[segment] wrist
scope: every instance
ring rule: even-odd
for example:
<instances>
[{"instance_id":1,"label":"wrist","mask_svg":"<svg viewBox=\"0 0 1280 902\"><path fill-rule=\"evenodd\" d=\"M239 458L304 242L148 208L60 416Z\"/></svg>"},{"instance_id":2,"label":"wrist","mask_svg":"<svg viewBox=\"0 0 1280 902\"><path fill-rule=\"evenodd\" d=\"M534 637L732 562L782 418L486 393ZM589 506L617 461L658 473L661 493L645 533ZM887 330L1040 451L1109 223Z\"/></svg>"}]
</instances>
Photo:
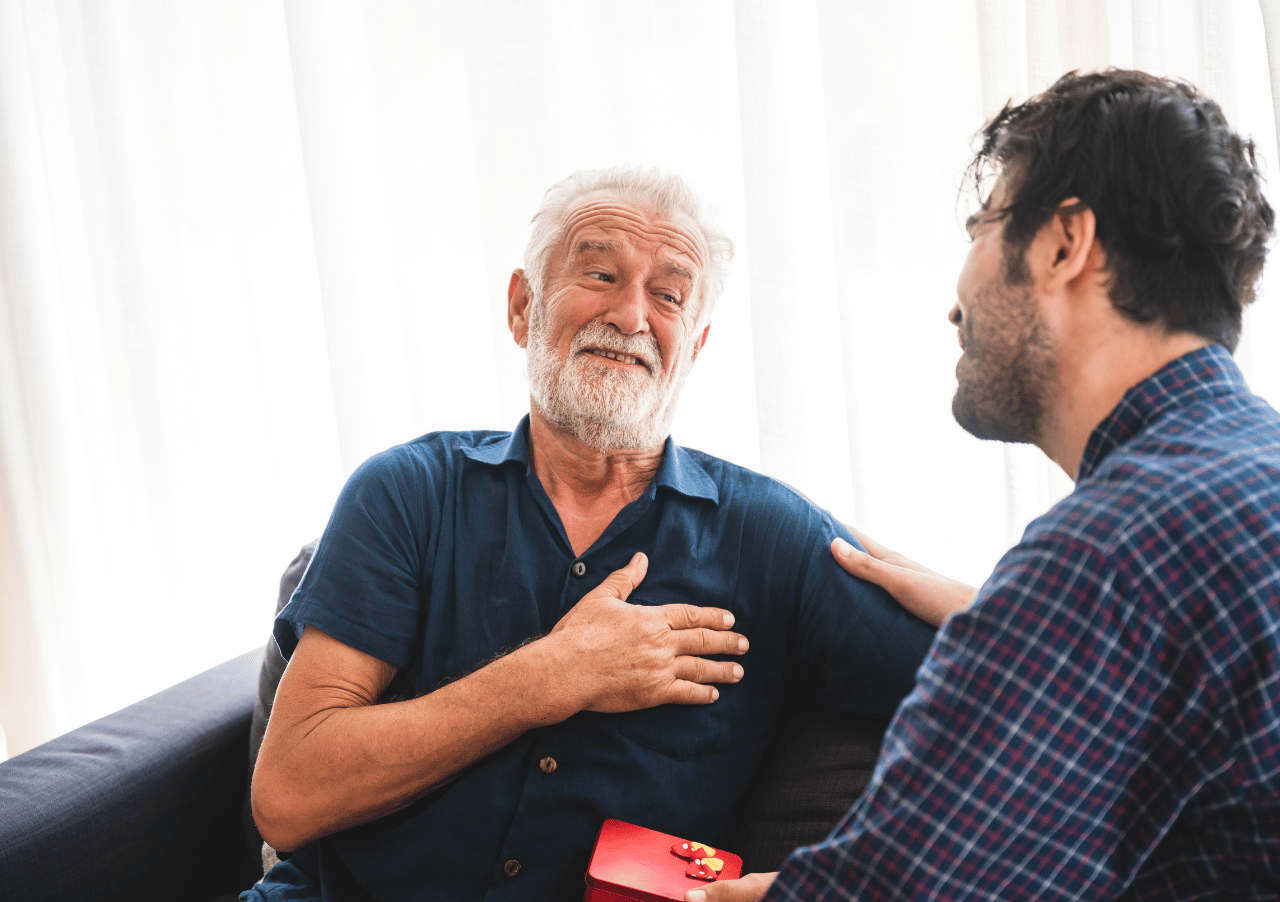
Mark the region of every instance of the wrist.
<instances>
[{"instance_id":1,"label":"wrist","mask_svg":"<svg viewBox=\"0 0 1280 902\"><path fill-rule=\"evenodd\" d=\"M547 726L562 722L588 706L589 699L584 690L573 677L575 672L571 664L577 658L559 634L551 633L527 644L512 653L512 657L518 656L522 659L519 676L525 687L537 687L532 695L536 700L531 713L536 726Z\"/></svg>"}]
</instances>

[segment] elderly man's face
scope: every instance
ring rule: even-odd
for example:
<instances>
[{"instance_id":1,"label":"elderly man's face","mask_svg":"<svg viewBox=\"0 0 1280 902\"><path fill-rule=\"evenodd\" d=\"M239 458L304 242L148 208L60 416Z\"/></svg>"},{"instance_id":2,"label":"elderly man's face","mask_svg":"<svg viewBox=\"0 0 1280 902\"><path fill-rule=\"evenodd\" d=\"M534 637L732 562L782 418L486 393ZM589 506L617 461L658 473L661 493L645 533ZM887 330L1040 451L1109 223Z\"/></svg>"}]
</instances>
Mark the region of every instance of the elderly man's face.
<instances>
[{"instance_id":1,"label":"elderly man's face","mask_svg":"<svg viewBox=\"0 0 1280 902\"><path fill-rule=\"evenodd\" d=\"M580 203L567 219L565 237L549 263L544 296L529 312L528 333L529 376L534 404L552 425L566 430L593 447L642 450L660 446L668 432L679 391L706 334L698 329L699 298L707 257L706 247L693 223L663 219L635 205L607 196L592 196Z\"/></svg>"}]
</instances>

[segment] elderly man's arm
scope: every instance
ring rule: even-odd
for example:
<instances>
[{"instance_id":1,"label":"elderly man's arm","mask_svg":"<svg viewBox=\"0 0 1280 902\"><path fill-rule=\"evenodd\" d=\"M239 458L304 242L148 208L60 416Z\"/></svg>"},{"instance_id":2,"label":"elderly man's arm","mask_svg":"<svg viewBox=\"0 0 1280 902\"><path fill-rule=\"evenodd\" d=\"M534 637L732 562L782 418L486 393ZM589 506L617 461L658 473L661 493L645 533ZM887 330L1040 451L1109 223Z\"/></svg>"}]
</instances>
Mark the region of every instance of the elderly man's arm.
<instances>
[{"instance_id":1,"label":"elderly man's arm","mask_svg":"<svg viewBox=\"0 0 1280 902\"><path fill-rule=\"evenodd\" d=\"M401 809L480 758L504 746L528 730L562 721L581 710L628 711L669 703L708 704L719 696L712 683L733 683L743 676L738 663L712 661L703 656L744 653L747 639L730 630L734 617L723 609L676 605L649 607L630 605L625 600L646 574L647 558L640 554L582 599L550 633L427 695L412 700L379 705L377 700L397 671L392 665L352 648L308 625L283 676L254 776L252 810L263 837L275 848L289 851L325 835Z\"/></svg>"},{"instance_id":2,"label":"elderly man's arm","mask_svg":"<svg viewBox=\"0 0 1280 902\"><path fill-rule=\"evenodd\" d=\"M833 555L843 568L852 575L880 586L905 608L932 626L940 626L948 615L969 608L977 594L977 588L938 573L876 542L858 530L848 527L866 549L866 554L839 537L834 540L831 547Z\"/></svg>"}]
</instances>

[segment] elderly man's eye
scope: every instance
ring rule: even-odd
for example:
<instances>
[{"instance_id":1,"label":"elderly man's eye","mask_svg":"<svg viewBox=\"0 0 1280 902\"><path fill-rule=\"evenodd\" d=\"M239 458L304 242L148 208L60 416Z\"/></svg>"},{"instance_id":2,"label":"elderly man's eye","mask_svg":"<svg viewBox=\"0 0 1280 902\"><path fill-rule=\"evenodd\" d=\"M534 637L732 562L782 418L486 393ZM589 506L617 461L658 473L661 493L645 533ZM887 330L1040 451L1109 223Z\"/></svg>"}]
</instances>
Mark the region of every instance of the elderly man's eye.
<instances>
[{"instance_id":1,"label":"elderly man's eye","mask_svg":"<svg viewBox=\"0 0 1280 902\"><path fill-rule=\"evenodd\" d=\"M612 276L603 272L587 272L588 277L602 281L612 281Z\"/></svg>"}]
</instances>

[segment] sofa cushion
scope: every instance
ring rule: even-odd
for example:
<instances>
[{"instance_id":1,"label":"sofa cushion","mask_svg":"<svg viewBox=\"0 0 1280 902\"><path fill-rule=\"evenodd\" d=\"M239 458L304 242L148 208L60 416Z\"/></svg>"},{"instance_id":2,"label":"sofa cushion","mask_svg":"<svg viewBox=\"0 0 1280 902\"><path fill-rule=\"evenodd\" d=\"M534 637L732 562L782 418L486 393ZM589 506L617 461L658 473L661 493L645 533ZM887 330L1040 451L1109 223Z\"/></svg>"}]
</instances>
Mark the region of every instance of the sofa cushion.
<instances>
[{"instance_id":1,"label":"sofa cushion","mask_svg":"<svg viewBox=\"0 0 1280 902\"><path fill-rule=\"evenodd\" d=\"M729 848L743 858L745 872L776 871L794 848L822 841L859 797L873 773L888 720L852 718L813 710L800 710L785 723L750 790L739 814L737 831Z\"/></svg>"}]
</instances>

